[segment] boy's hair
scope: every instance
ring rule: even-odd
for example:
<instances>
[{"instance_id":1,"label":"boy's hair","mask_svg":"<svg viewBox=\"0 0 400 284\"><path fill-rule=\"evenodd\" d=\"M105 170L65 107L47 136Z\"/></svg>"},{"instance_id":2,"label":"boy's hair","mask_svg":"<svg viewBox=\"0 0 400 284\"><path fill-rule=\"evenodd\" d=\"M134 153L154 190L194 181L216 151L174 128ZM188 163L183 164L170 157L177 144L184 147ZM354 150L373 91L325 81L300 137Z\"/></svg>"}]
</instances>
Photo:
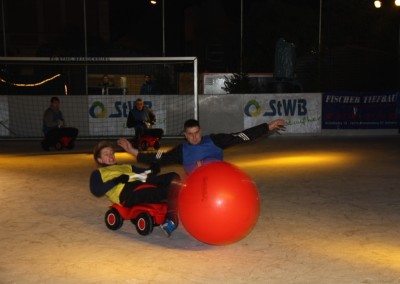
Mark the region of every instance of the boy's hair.
<instances>
[{"instance_id":1,"label":"boy's hair","mask_svg":"<svg viewBox=\"0 0 400 284\"><path fill-rule=\"evenodd\" d=\"M96 163L99 164L98 160L96 159L100 158L101 153L102 149L107 148L112 148L114 151L114 144L112 142L108 141L99 141L95 146L93 150L93 156Z\"/></svg>"},{"instance_id":2,"label":"boy's hair","mask_svg":"<svg viewBox=\"0 0 400 284\"><path fill-rule=\"evenodd\" d=\"M198 120L192 119L188 119L190 120L185 121L184 126L184 130L186 130L188 128L195 127L199 127L200 129L200 125Z\"/></svg>"}]
</instances>

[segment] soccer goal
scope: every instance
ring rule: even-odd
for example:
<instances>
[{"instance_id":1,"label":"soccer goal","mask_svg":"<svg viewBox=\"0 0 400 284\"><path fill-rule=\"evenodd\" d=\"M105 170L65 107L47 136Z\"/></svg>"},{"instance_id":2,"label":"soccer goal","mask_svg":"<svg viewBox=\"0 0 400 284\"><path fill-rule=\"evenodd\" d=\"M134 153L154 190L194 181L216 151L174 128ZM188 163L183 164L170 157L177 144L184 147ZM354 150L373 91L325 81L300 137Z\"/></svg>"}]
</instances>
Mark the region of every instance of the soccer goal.
<instances>
[{"instance_id":1,"label":"soccer goal","mask_svg":"<svg viewBox=\"0 0 400 284\"><path fill-rule=\"evenodd\" d=\"M133 135L133 130L126 128L126 122L129 110L133 108L135 101L140 97L155 114L157 119L154 127L164 129L164 136L174 137L182 135L184 121L190 118L198 119L198 85L197 58L193 57L109 57L100 58L74 57L29 58L5 57L0 57L0 90L2 97L0 101L0 108L2 112L0 119L0 137L19 137L34 138L43 136L41 129L43 112L49 105L51 96L59 96L61 103L61 109L68 125L79 128L79 138L86 138L129 136ZM141 88L149 77L154 88Z\"/></svg>"}]
</instances>

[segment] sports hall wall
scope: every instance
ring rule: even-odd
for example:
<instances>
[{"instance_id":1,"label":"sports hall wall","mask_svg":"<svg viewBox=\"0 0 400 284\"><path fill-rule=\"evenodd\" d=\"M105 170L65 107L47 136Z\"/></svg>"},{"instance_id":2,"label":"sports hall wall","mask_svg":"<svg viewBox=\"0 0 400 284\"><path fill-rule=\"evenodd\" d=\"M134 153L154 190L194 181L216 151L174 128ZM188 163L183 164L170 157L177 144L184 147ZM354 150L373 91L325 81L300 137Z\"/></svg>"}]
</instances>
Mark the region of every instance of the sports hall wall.
<instances>
[{"instance_id":1,"label":"sports hall wall","mask_svg":"<svg viewBox=\"0 0 400 284\"><path fill-rule=\"evenodd\" d=\"M360 93L337 92L333 93L313 93L202 95L198 95L198 116L204 133L233 132L278 118L285 118L287 125L284 135L367 134L396 134L398 130L398 122L400 110L399 103L399 92ZM138 96L124 95L99 96L58 96L61 100L61 108L68 125L76 127L80 130L79 138L132 136L133 131L125 126L128 113ZM39 138L43 136L41 129L43 112L49 105L50 96L2 96L0 98L0 139L21 138ZM183 124L186 119L195 117L195 104L193 96L187 95L150 95L141 97L157 116L157 122L155 127L164 129L165 135L173 137L182 135Z\"/></svg>"}]
</instances>

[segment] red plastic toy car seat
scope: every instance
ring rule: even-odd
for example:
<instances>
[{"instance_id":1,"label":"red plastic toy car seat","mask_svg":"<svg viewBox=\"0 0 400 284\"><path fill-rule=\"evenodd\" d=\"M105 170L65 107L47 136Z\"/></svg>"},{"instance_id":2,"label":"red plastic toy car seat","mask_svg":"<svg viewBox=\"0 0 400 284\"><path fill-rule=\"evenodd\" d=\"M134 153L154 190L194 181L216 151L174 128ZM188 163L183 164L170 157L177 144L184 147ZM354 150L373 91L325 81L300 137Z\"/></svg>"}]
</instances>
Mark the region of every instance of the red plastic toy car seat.
<instances>
[{"instance_id":1,"label":"red plastic toy car seat","mask_svg":"<svg viewBox=\"0 0 400 284\"><path fill-rule=\"evenodd\" d=\"M63 136L58 139L59 140L53 141L53 139L46 138L43 140L41 142L42 149L47 151L51 148L49 147L54 147L55 149L60 151L64 148L69 149L73 149L75 146L75 142L73 141L73 137L67 136Z\"/></svg>"},{"instance_id":2,"label":"red plastic toy car seat","mask_svg":"<svg viewBox=\"0 0 400 284\"><path fill-rule=\"evenodd\" d=\"M161 145L159 140L161 138L148 135L144 135L140 137L138 145L139 149L146 151L149 147L153 147L156 150L160 149Z\"/></svg>"},{"instance_id":3,"label":"red plastic toy car seat","mask_svg":"<svg viewBox=\"0 0 400 284\"><path fill-rule=\"evenodd\" d=\"M139 141L137 141L136 137L132 139L132 140L134 147L140 150L146 151L149 147L153 147L156 150L160 149L161 145L160 141L163 134L163 130L158 128L154 129L145 129L144 133L140 136Z\"/></svg>"},{"instance_id":4,"label":"red plastic toy car seat","mask_svg":"<svg viewBox=\"0 0 400 284\"><path fill-rule=\"evenodd\" d=\"M56 150L62 150L63 148L72 149L74 148L74 142L72 141L72 137L66 136L62 136L59 140L59 142L58 140L54 146Z\"/></svg>"},{"instance_id":5,"label":"red plastic toy car seat","mask_svg":"<svg viewBox=\"0 0 400 284\"><path fill-rule=\"evenodd\" d=\"M117 230L122 227L124 220L130 220L135 225L137 232L141 235L146 235L150 234L153 230L154 226L158 226L164 222L167 212L167 202L163 202L161 203L146 203L140 204L130 207L126 207L116 204L112 204L109 208L105 215L105 222L107 227L111 230ZM138 190L150 187L156 187L153 185L144 183L144 184L135 188L135 191ZM178 219L175 220L176 226L178 226Z\"/></svg>"},{"instance_id":6,"label":"red plastic toy car seat","mask_svg":"<svg viewBox=\"0 0 400 284\"><path fill-rule=\"evenodd\" d=\"M105 222L107 227L111 230L117 230L122 227L124 220L130 220L135 225L137 232L141 235L148 235L153 231L153 227L161 224L165 221L165 217L167 212L167 203L160 203L158 204L139 204L132 207L124 207L117 204L112 204L108 210L105 215Z\"/></svg>"}]
</instances>

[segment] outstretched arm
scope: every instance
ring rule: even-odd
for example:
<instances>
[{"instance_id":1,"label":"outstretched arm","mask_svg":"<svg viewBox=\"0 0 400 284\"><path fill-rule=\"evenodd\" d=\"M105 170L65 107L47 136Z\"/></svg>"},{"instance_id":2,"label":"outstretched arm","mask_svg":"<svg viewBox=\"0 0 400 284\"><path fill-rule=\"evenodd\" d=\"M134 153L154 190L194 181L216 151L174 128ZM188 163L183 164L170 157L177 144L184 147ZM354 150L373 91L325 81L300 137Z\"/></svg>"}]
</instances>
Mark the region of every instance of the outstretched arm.
<instances>
[{"instance_id":1,"label":"outstretched arm","mask_svg":"<svg viewBox=\"0 0 400 284\"><path fill-rule=\"evenodd\" d=\"M140 152L132 146L132 144L125 138L120 138L116 143L127 152L136 157L138 162L141 162L146 164L150 164L154 162L158 163L162 166L172 164L182 164L182 144L180 144L171 150L167 152L162 151L146 153Z\"/></svg>"},{"instance_id":2,"label":"outstretched arm","mask_svg":"<svg viewBox=\"0 0 400 284\"><path fill-rule=\"evenodd\" d=\"M210 136L214 143L219 147L223 149L239 144L250 141L254 140L266 134L271 131L284 130L285 121L282 119L277 119L268 124L266 123L261 124L244 130L242 132L229 134L211 134Z\"/></svg>"}]
</instances>

